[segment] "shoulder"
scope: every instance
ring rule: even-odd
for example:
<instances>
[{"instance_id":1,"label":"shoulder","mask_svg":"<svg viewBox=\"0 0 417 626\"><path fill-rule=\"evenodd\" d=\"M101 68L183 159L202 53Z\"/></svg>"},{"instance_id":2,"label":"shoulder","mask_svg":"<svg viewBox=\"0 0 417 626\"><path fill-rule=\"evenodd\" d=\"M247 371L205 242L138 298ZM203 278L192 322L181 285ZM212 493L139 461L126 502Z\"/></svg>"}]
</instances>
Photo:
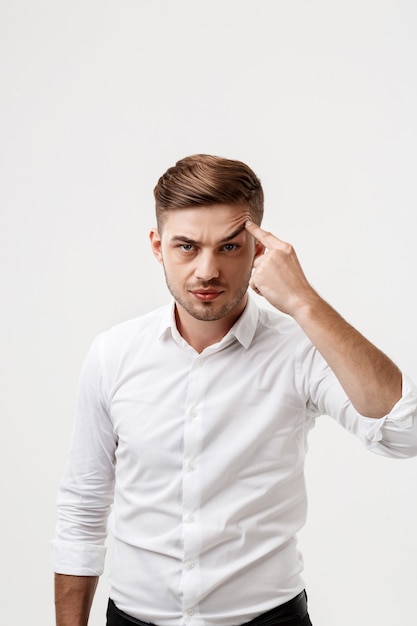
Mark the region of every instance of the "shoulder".
<instances>
[{"instance_id":1,"label":"shoulder","mask_svg":"<svg viewBox=\"0 0 417 626\"><path fill-rule=\"evenodd\" d=\"M93 343L101 358L105 362L127 358L131 354L137 354L149 349L149 345L156 341L164 328L168 325L171 313L170 306L167 305L143 315L117 324L105 331L99 334L95 339Z\"/></svg>"},{"instance_id":2,"label":"shoulder","mask_svg":"<svg viewBox=\"0 0 417 626\"><path fill-rule=\"evenodd\" d=\"M121 322L111 327L102 333L101 334L107 341L119 340L125 337L132 338L138 334L151 331L155 329L157 331L164 320L169 319L170 313L170 305L166 305L157 309L132 319Z\"/></svg>"},{"instance_id":3,"label":"shoulder","mask_svg":"<svg viewBox=\"0 0 417 626\"><path fill-rule=\"evenodd\" d=\"M263 351L276 355L285 353L290 360L296 359L297 360L302 359L314 349L309 339L301 328L292 317L278 311L259 307L257 327L252 346L254 348L257 346Z\"/></svg>"},{"instance_id":4,"label":"shoulder","mask_svg":"<svg viewBox=\"0 0 417 626\"><path fill-rule=\"evenodd\" d=\"M297 338L300 340L306 338L305 334L297 323L289 316L277 310L273 309L259 308L258 325L258 330L266 334L272 334L270 335L278 334L284 337L290 337Z\"/></svg>"}]
</instances>

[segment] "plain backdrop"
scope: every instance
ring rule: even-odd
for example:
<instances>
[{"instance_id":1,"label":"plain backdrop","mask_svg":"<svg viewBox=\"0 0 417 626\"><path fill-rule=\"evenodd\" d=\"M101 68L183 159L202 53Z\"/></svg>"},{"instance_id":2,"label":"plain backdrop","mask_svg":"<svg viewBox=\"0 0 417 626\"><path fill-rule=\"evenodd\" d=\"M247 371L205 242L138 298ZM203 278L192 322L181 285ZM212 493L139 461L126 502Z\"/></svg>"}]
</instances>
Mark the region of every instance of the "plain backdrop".
<instances>
[{"instance_id":1,"label":"plain backdrop","mask_svg":"<svg viewBox=\"0 0 417 626\"><path fill-rule=\"evenodd\" d=\"M154 223L152 190L159 176L179 158L199 151L245 160L262 179L266 197L265 228L294 244L309 280L343 315L417 380L416 327L417 5L414 0L213 0L206 2L195 0L1 0L0 4L1 296L0 408L1 552L1 622L13 626L54 623L50 547L56 520L55 502L70 437L79 369L94 335L114 324L149 311L169 300L162 273L149 250L148 233ZM417 460L395 461L372 455L327 417L322 417L312 433L306 470L310 496L309 521L300 538L314 626L415 626L417 571ZM108 587L103 575L90 620L91 626L103 626Z\"/></svg>"}]
</instances>

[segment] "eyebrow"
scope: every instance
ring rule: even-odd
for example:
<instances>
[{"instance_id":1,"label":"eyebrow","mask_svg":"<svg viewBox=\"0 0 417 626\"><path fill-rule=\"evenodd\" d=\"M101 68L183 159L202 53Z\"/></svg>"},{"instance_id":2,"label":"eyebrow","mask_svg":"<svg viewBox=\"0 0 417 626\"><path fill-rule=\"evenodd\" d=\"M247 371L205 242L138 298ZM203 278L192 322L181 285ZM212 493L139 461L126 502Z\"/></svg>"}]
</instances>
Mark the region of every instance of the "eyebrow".
<instances>
[{"instance_id":1,"label":"eyebrow","mask_svg":"<svg viewBox=\"0 0 417 626\"><path fill-rule=\"evenodd\" d=\"M218 245L225 243L233 239L238 236L241 232L245 230L245 223L240 226L226 237L219 241ZM177 242L181 242L194 245L200 245L201 242L191 239L185 236L174 236L171 240L172 243Z\"/></svg>"},{"instance_id":2,"label":"eyebrow","mask_svg":"<svg viewBox=\"0 0 417 626\"><path fill-rule=\"evenodd\" d=\"M245 223L242 224L244 225L239 226L237 229L228 236L220 241L219 243L224 243L228 241L229 241L237 236L243 231L245 230Z\"/></svg>"}]
</instances>

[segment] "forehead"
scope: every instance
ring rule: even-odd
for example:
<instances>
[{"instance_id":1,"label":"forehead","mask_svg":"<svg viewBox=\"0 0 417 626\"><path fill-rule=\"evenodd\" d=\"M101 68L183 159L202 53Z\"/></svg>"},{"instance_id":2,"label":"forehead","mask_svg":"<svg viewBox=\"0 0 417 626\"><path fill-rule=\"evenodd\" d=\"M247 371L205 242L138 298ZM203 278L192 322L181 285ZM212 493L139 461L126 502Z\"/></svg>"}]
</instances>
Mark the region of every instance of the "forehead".
<instances>
[{"instance_id":1,"label":"forehead","mask_svg":"<svg viewBox=\"0 0 417 626\"><path fill-rule=\"evenodd\" d=\"M250 209L247 205L243 204L215 204L207 206L195 207L176 209L170 209L164 214L163 229L163 235L169 237L186 236L191 239L199 240L219 240L230 234L245 223L245 221L251 217Z\"/></svg>"}]
</instances>

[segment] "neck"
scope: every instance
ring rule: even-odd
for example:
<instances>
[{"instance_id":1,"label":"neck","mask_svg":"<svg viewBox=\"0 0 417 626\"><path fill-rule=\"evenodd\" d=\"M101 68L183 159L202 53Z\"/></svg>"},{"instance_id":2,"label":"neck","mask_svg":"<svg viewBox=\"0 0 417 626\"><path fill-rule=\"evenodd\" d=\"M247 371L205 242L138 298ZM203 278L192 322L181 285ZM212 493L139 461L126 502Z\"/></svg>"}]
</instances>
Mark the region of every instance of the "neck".
<instances>
[{"instance_id":1,"label":"neck","mask_svg":"<svg viewBox=\"0 0 417 626\"><path fill-rule=\"evenodd\" d=\"M241 315L247 303L247 296L245 296L236 308L226 316L218 320L206 321L197 319L191 315L180 305L176 302L175 313L175 317L178 330L180 334L187 342L191 346L199 353L209 346L219 342L227 333Z\"/></svg>"}]
</instances>

